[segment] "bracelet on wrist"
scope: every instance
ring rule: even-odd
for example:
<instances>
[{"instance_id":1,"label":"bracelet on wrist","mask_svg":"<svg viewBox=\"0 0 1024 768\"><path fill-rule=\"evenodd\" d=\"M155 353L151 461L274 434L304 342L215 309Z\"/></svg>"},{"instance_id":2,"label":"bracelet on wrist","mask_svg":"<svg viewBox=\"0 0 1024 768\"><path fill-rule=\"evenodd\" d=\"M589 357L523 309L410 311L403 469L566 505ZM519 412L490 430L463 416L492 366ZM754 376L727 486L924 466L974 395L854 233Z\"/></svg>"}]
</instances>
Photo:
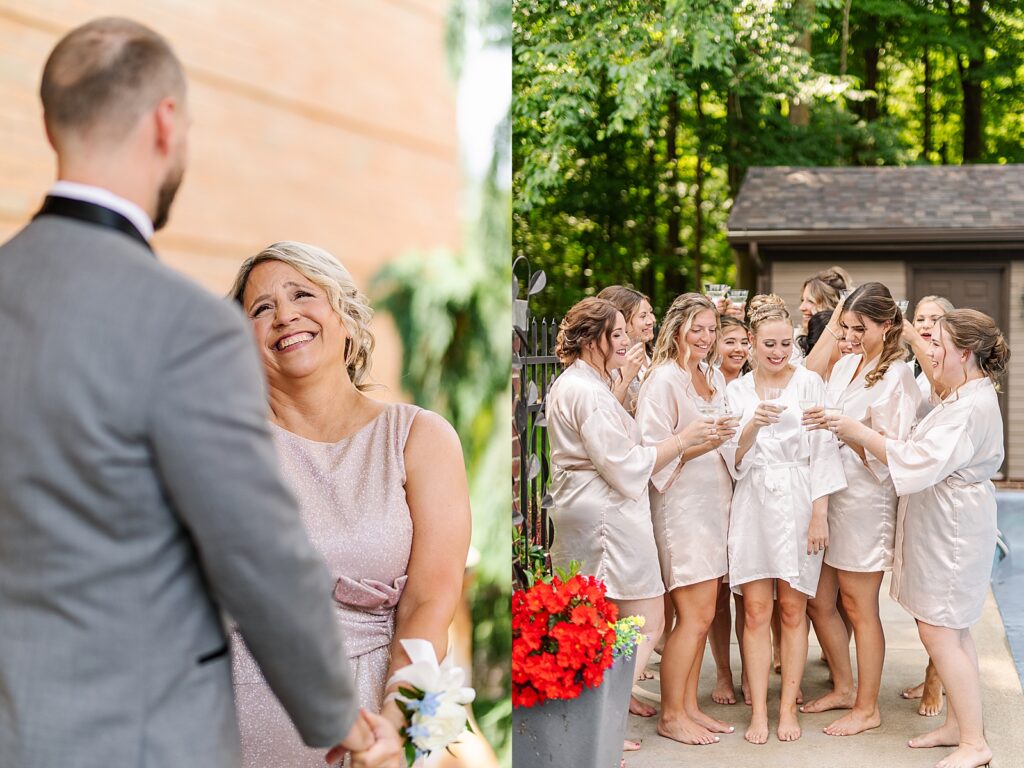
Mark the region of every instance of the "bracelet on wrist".
<instances>
[{"instance_id":1,"label":"bracelet on wrist","mask_svg":"<svg viewBox=\"0 0 1024 768\"><path fill-rule=\"evenodd\" d=\"M837 341L841 340L842 337L833 329L828 325L826 325L825 328L833 337Z\"/></svg>"}]
</instances>

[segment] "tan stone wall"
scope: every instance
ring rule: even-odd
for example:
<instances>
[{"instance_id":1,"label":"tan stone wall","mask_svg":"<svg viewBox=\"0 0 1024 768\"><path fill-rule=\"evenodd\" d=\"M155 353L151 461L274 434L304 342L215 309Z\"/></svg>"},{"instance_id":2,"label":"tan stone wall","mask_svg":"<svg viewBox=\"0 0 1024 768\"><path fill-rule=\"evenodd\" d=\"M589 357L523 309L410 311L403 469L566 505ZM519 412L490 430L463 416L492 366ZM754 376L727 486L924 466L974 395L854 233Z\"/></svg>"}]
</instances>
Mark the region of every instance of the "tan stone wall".
<instances>
[{"instance_id":1,"label":"tan stone wall","mask_svg":"<svg viewBox=\"0 0 1024 768\"><path fill-rule=\"evenodd\" d=\"M772 291L783 298L791 315L799 322L799 311L800 297L804 281L822 269L838 264L849 272L855 285L871 281L876 281L885 284L896 299L906 298L906 266L903 260L886 260L884 261L792 261L774 262L771 267L771 281Z\"/></svg>"},{"instance_id":2,"label":"tan stone wall","mask_svg":"<svg viewBox=\"0 0 1024 768\"><path fill-rule=\"evenodd\" d=\"M294 239L322 245L343 260L363 288L383 264L408 250L458 245L460 230L458 211L459 176L455 124L454 89L446 67L443 39L447 0L333 0L329 3L224 0L182 3L119 0L0 0L0 241L25 224L53 179L54 160L43 134L37 88L42 66L50 49L64 32L89 18L125 14L151 26L169 38L188 71L193 119L190 166L167 227L154 241L161 258L217 292L225 292L241 260L273 240ZM378 348L373 370L388 389L382 397L397 400L400 346L389 320L377 320Z\"/></svg>"},{"instance_id":3,"label":"tan stone wall","mask_svg":"<svg viewBox=\"0 0 1024 768\"><path fill-rule=\"evenodd\" d=\"M1010 283L1008 315L1009 319L1008 328L1004 329L1011 347L1011 356L1007 378L1014 385L1007 387L1008 436L1007 455L1007 478L1017 480L1024 480L1024 429L1020 428L1024 425L1024 308L1021 297L1024 296L1024 262L1015 259L1010 265Z\"/></svg>"}]
</instances>

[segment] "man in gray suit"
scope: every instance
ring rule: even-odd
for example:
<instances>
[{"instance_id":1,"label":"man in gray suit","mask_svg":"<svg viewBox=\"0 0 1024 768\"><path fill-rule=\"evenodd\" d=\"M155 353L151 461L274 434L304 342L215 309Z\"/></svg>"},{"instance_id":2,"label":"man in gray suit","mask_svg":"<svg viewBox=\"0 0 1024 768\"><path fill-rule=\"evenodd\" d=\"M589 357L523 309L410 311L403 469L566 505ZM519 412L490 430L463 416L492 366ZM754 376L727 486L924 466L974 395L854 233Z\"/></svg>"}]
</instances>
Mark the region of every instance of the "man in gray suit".
<instances>
[{"instance_id":1,"label":"man in gray suit","mask_svg":"<svg viewBox=\"0 0 1024 768\"><path fill-rule=\"evenodd\" d=\"M73 30L56 46L45 67L41 89L47 134L57 153L59 179L35 219L0 249L0 766L4 768L103 767L217 768L241 761L221 608L231 614L274 691L309 746L352 750L355 766L399 766L401 751L394 728L380 717L359 712L333 611L329 575L303 531L293 499L281 481L265 419L263 376L241 313L159 263L147 244L153 229L163 225L186 164L188 116L184 70L164 39L138 23L104 18Z\"/></svg>"}]
</instances>

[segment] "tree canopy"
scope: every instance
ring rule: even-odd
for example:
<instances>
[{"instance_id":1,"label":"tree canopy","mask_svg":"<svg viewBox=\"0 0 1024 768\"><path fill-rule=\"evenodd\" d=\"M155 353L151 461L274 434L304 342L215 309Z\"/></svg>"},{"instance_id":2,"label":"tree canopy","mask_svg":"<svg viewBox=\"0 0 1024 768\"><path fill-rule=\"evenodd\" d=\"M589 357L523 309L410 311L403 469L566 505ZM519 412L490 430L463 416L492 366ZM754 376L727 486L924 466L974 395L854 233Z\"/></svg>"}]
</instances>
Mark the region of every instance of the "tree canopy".
<instances>
[{"instance_id":1,"label":"tree canopy","mask_svg":"<svg viewBox=\"0 0 1024 768\"><path fill-rule=\"evenodd\" d=\"M679 293L710 281L753 287L752 265L736 262L726 240L726 219L747 167L762 165L837 166L1020 162L1023 158L1024 7L1014 0L598 0L592 2L513 0L513 249L549 274L548 288L532 300L537 314L559 315L579 299L613 283L631 284L651 296L657 311Z\"/></svg>"}]
</instances>

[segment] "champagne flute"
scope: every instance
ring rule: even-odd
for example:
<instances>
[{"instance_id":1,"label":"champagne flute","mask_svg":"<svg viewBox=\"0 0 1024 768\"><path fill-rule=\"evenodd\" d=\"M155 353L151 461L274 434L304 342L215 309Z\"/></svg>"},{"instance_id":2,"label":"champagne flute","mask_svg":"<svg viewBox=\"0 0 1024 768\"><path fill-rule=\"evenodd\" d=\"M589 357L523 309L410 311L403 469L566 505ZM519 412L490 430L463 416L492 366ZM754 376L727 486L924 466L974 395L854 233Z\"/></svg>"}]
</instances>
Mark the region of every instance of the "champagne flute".
<instances>
[{"instance_id":1,"label":"champagne flute","mask_svg":"<svg viewBox=\"0 0 1024 768\"><path fill-rule=\"evenodd\" d=\"M738 426L739 419L738 415L734 412L728 399L723 396L723 400L721 412L723 418L731 429ZM738 443L738 429L727 442L733 444Z\"/></svg>"},{"instance_id":2,"label":"champagne flute","mask_svg":"<svg viewBox=\"0 0 1024 768\"><path fill-rule=\"evenodd\" d=\"M824 410L826 418L833 417L837 417L843 415L843 406L836 397L827 395ZM838 441L838 437L832 432L834 440Z\"/></svg>"},{"instance_id":3,"label":"champagne flute","mask_svg":"<svg viewBox=\"0 0 1024 768\"><path fill-rule=\"evenodd\" d=\"M780 401L785 391L785 388L775 387L766 387L763 389L764 395L764 402L770 405L778 407L783 407ZM775 427L775 423L772 423L769 429L769 437L776 438Z\"/></svg>"},{"instance_id":4,"label":"champagne flute","mask_svg":"<svg viewBox=\"0 0 1024 768\"><path fill-rule=\"evenodd\" d=\"M903 299L896 302L896 303L902 315L906 315L907 310L909 307L909 300Z\"/></svg>"}]
</instances>

